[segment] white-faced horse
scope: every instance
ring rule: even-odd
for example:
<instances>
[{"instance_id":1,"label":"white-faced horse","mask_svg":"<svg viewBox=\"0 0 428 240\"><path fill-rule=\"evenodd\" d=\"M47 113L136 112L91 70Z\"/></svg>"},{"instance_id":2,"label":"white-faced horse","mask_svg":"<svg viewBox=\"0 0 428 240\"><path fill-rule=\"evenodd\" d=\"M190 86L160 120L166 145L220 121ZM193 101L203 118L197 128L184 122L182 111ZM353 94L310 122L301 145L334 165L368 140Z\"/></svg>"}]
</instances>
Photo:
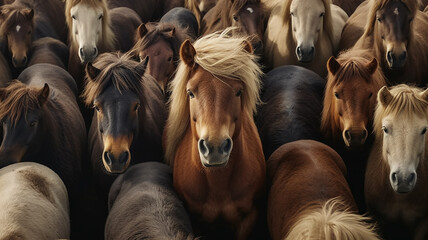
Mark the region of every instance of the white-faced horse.
<instances>
[{"instance_id":1,"label":"white-faced horse","mask_svg":"<svg viewBox=\"0 0 428 240\"><path fill-rule=\"evenodd\" d=\"M326 63L329 57L335 53L340 40L342 29L348 17L342 9L335 5L331 4L331 0L276 0L276 6L272 10L264 37L265 45L265 56L267 65L274 68L278 66L291 64L298 65L308 68L323 76L326 75Z\"/></svg>"},{"instance_id":2,"label":"white-faced horse","mask_svg":"<svg viewBox=\"0 0 428 240\"><path fill-rule=\"evenodd\" d=\"M365 179L365 196L368 209L378 221L380 228L386 239L428 239L428 190L427 185L428 181L427 154L428 140L426 133L428 126L428 91L405 85L399 85L390 89L383 87L378 94L378 104L375 112L374 121L375 142L368 160Z\"/></svg>"}]
</instances>

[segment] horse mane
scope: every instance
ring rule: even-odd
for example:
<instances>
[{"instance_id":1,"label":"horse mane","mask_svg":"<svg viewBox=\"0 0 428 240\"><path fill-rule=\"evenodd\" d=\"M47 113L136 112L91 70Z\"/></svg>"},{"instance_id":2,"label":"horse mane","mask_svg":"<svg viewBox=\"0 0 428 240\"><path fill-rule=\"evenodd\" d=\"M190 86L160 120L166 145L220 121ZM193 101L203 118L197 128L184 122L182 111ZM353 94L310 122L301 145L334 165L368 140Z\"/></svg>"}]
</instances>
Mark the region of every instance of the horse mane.
<instances>
[{"instance_id":1,"label":"horse mane","mask_svg":"<svg viewBox=\"0 0 428 240\"><path fill-rule=\"evenodd\" d=\"M72 7L78 4L85 4L91 7L95 8L99 7L103 9L102 28L102 34L101 41L102 47L108 50L113 50L116 42L116 38L112 29L111 24L111 20L107 6L107 0L65 0L65 17L67 25L69 29L69 42L72 46L76 47L76 43L73 39L74 34L72 31L72 18L70 12Z\"/></svg>"},{"instance_id":2,"label":"horse mane","mask_svg":"<svg viewBox=\"0 0 428 240\"><path fill-rule=\"evenodd\" d=\"M381 70L378 68L374 74L370 74L366 66L374 57L369 51L357 49L352 49L348 51L342 52L337 60L341 66L333 77L329 71L325 90L322 115L321 120L321 131L327 139L337 142L340 137L341 139L340 127L339 129L340 124L339 119L335 113L336 112L333 93L334 86L344 81L355 79L364 79L366 83L375 82L371 86L373 87L373 91L376 92L385 84L385 78Z\"/></svg>"},{"instance_id":3,"label":"horse mane","mask_svg":"<svg viewBox=\"0 0 428 240\"><path fill-rule=\"evenodd\" d=\"M201 22L201 13L199 8L195 0L184 0L184 7L188 9L195 15L198 25L198 29L200 28Z\"/></svg>"},{"instance_id":4,"label":"horse mane","mask_svg":"<svg viewBox=\"0 0 428 240\"><path fill-rule=\"evenodd\" d=\"M28 112L33 109L39 108L41 107L38 100L38 88L31 88L24 84L18 80L13 80L9 86L1 90L0 113L0 119L4 121L4 118L8 116L12 124L12 126L16 126L20 118L24 115L25 120Z\"/></svg>"},{"instance_id":5,"label":"horse mane","mask_svg":"<svg viewBox=\"0 0 428 240\"><path fill-rule=\"evenodd\" d=\"M304 210L301 218L297 220L291 228L285 239L289 240L332 239L379 239L379 236L375 232L375 227L371 224L365 222L370 220L370 218L359 215L349 210L349 207L337 197L329 200L324 203L313 204L309 209Z\"/></svg>"},{"instance_id":6,"label":"horse mane","mask_svg":"<svg viewBox=\"0 0 428 240\"><path fill-rule=\"evenodd\" d=\"M99 55L93 63L93 66L101 70L98 76L94 79L90 80L87 73L85 77L85 87L81 95L84 101L87 106L92 106L94 99L102 93L106 88L112 84L119 92L126 91L134 91L139 97L144 96L143 89L147 84L148 80L146 76L141 76L137 69L137 68L140 63L132 60L132 56L129 54L123 54L119 52L108 52Z\"/></svg>"},{"instance_id":7,"label":"horse mane","mask_svg":"<svg viewBox=\"0 0 428 240\"><path fill-rule=\"evenodd\" d=\"M194 46L196 53L194 59L196 65L211 73L217 80L222 81L219 77L243 82L244 88L242 94L242 107L251 117L255 114L257 106L260 102L260 98L259 93L261 85L260 77L262 72L258 63L255 55L246 51L243 42L247 41L245 37L229 36L231 29L230 27L221 33L213 33L205 36L194 42ZM190 120L190 116L186 86L194 68L187 65L181 61L178 66L176 74L174 78L170 83L169 88L171 94L169 102L169 114L165 129L166 132L165 159L168 164L172 165L176 150L188 127Z\"/></svg>"},{"instance_id":8,"label":"horse mane","mask_svg":"<svg viewBox=\"0 0 428 240\"><path fill-rule=\"evenodd\" d=\"M22 12L25 10L30 10L30 8L26 6L13 4L8 4L1 6L1 10L2 14L6 14L9 16L3 20L0 24L0 35L5 35L13 28L18 24L22 22L27 22L28 20L24 13ZM33 17L32 25L34 26L34 19Z\"/></svg>"},{"instance_id":9,"label":"horse mane","mask_svg":"<svg viewBox=\"0 0 428 240\"><path fill-rule=\"evenodd\" d=\"M426 118L428 111L428 102L419 95L424 90L421 88L415 87L403 84L400 84L390 88L389 90L393 97L390 103L385 107L381 104L377 104L374 116L374 131L377 139L382 139L382 119L391 114L394 116L401 115L407 118L412 118L416 116L422 118Z\"/></svg>"},{"instance_id":10,"label":"horse mane","mask_svg":"<svg viewBox=\"0 0 428 240\"><path fill-rule=\"evenodd\" d=\"M178 29L171 23L166 23L148 22L149 26L150 25L154 27L146 33L143 38L138 39L134 46L130 51L134 56L138 56L138 52L147 48L162 39L169 43L174 53L173 58L176 66L178 64L179 56L179 51L181 43L189 37L185 32ZM168 33L175 29L173 37Z\"/></svg>"},{"instance_id":11,"label":"horse mane","mask_svg":"<svg viewBox=\"0 0 428 240\"><path fill-rule=\"evenodd\" d=\"M271 3L272 6L276 6L271 8L278 8L280 18L283 19L283 25L286 26L290 26L291 24L291 16L290 11L291 5L293 0L276 0ZM325 9L325 13L323 23L323 31L326 31L329 38L331 41L333 38L333 20L332 16L331 7L332 1L330 0L319 0L323 2Z\"/></svg>"},{"instance_id":12,"label":"horse mane","mask_svg":"<svg viewBox=\"0 0 428 240\"><path fill-rule=\"evenodd\" d=\"M380 9L381 9L390 2L393 1L400 1L406 5L410 12L412 16L416 16L415 15L418 10L421 4L420 0L370 0L370 8L368 16L367 15L367 20L364 33L363 36L367 36L370 35L373 31L376 19L376 12Z\"/></svg>"}]
</instances>

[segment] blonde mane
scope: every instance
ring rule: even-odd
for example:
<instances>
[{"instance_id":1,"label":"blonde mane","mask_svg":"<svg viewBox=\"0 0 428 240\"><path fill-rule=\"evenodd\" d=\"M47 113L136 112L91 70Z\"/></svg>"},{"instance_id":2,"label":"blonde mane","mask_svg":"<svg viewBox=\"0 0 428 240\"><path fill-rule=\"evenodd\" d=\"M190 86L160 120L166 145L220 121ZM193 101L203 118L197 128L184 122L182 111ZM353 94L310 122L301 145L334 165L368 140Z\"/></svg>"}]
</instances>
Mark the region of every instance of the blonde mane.
<instances>
[{"instance_id":1,"label":"blonde mane","mask_svg":"<svg viewBox=\"0 0 428 240\"><path fill-rule=\"evenodd\" d=\"M387 4L391 1L400 1L404 3L406 5L410 12L412 16L416 16L415 15L418 10L421 4L420 0L369 0L370 2L370 10L368 15L364 33L363 36L367 36L371 34L373 31L376 19L376 13L378 10L383 8Z\"/></svg>"},{"instance_id":2,"label":"blonde mane","mask_svg":"<svg viewBox=\"0 0 428 240\"><path fill-rule=\"evenodd\" d=\"M78 49L77 44L73 39L72 24L72 18L70 12L71 8L79 4L84 4L94 8L100 7L103 9L102 30L101 44L99 48L104 51L110 51L114 50L114 47L116 43L116 38L112 30L110 17L108 9L106 0L66 0L65 7L65 15L66 21L69 31L69 43L73 49Z\"/></svg>"},{"instance_id":3,"label":"blonde mane","mask_svg":"<svg viewBox=\"0 0 428 240\"><path fill-rule=\"evenodd\" d=\"M303 213L301 218L297 220L285 239L288 240L310 240L314 239L321 240L325 240L329 239L334 240L348 239L346 240L357 239L363 239L367 240L376 239L380 239L378 235L375 232L375 227L372 225L365 222L371 219L367 217L359 215L350 211L349 210L344 203L337 198L334 198L327 201L321 206L314 206Z\"/></svg>"},{"instance_id":4,"label":"blonde mane","mask_svg":"<svg viewBox=\"0 0 428 240\"><path fill-rule=\"evenodd\" d=\"M400 84L389 89L389 90L393 97L390 103L385 107L381 104L377 104L374 116L374 130L377 139L382 139L382 121L386 116L391 114L394 116L401 115L407 118L412 118L416 116L423 118L426 118L428 114L428 102L420 96L420 93L423 92L423 89L416 87L409 86L404 84Z\"/></svg>"},{"instance_id":5,"label":"blonde mane","mask_svg":"<svg viewBox=\"0 0 428 240\"><path fill-rule=\"evenodd\" d=\"M271 5L276 7L273 8L279 8L279 14L280 18L284 20L283 23L284 26L290 26L291 24L291 17L290 10L291 4L293 0L275 0L275 2L270 4ZM325 9L325 13L323 23L323 31L326 31L327 35L328 35L330 40L333 40L333 22L331 8L331 0L319 0L323 2Z\"/></svg>"},{"instance_id":6,"label":"blonde mane","mask_svg":"<svg viewBox=\"0 0 428 240\"><path fill-rule=\"evenodd\" d=\"M255 55L246 51L244 42L247 39L243 37L230 37L231 27L220 33L215 33L207 35L195 41L193 45L197 53L194 58L195 64L214 75L214 79L221 81L229 79L241 81L244 86L242 94L242 109L251 116L255 114L257 105L260 101L259 93L261 85L260 79L262 72L258 63ZM172 166L176 150L188 127L190 122L190 117L188 97L186 90L187 83L191 76L193 68L180 61L176 74L169 86L171 94L169 105L170 110L166 126L165 161ZM217 78L223 78L222 80Z\"/></svg>"}]
</instances>

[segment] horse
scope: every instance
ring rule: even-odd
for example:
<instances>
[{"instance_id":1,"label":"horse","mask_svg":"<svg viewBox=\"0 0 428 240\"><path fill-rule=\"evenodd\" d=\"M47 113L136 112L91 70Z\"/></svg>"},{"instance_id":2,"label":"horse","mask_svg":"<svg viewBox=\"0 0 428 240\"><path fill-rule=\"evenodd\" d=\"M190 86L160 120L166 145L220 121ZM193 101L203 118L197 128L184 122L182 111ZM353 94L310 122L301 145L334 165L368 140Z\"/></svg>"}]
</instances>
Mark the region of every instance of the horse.
<instances>
[{"instance_id":1,"label":"horse","mask_svg":"<svg viewBox=\"0 0 428 240\"><path fill-rule=\"evenodd\" d=\"M63 3L56 0L17 0L12 3L4 5L0 7L0 34L6 38L7 40L8 49L5 54L7 58L10 58L11 64L16 70L16 76L24 68L25 68L28 62L28 57L27 55L32 42L33 41L42 37L51 37L66 41L65 20L63 14L58 14L58 9L63 9Z\"/></svg>"},{"instance_id":2,"label":"horse","mask_svg":"<svg viewBox=\"0 0 428 240\"><path fill-rule=\"evenodd\" d=\"M283 65L299 65L307 68L317 73L324 78L326 71L325 65L329 57L333 55L337 52L343 26L348 17L342 9L335 5L331 4L331 0L320 0L316 1L302 0L275 0L276 5L273 9L269 18L264 36L264 42L265 46L264 50L266 63L268 67L274 68Z\"/></svg>"},{"instance_id":3,"label":"horse","mask_svg":"<svg viewBox=\"0 0 428 240\"><path fill-rule=\"evenodd\" d=\"M68 199L66 187L57 174L47 167L40 164L30 162L11 164L0 169L0 192L1 196L0 201L0 239L4 240L19 239L68 239L70 236L70 225Z\"/></svg>"},{"instance_id":4,"label":"horse","mask_svg":"<svg viewBox=\"0 0 428 240\"><path fill-rule=\"evenodd\" d=\"M369 212L374 215L383 234L386 239L404 238L409 239L426 239L428 235L427 227L428 217L428 197L425 184L428 182L427 155L428 140L426 136L426 130L428 126L428 91L402 84L390 88L384 87L378 92L378 102L375 113L373 126L375 134L375 142L369 157L365 178L365 196Z\"/></svg>"},{"instance_id":5,"label":"horse","mask_svg":"<svg viewBox=\"0 0 428 240\"><path fill-rule=\"evenodd\" d=\"M40 63L46 63L58 66L66 70L68 65L68 58L69 50L67 45L60 41L56 39L49 37L45 37L37 40L33 42L29 51L29 56L28 67Z\"/></svg>"},{"instance_id":6,"label":"horse","mask_svg":"<svg viewBox=\"0 0 428 240\"><path fill-rule=\"evenodd\" d=\"M332 149L326 145L312 140L300 140L282 145L272 154L268 161L268 181L272 183L268 198L268 226L273 240L285 239L289 240L300 239L379 239L374 231L374 227L366 221L370 219L357 214L357 208L348 185L345 179L346 168L340 156Z\"/></svg>"},{"instance_id":7,"label":"horse","mask_svg":"<svg viewBox=\"0 0 428 240\"><path fill-rule=\"evenodd\" d=\"M194 14L189 10L185 8L181 7L176 7L165 13L159 21L161 23L169 23L174 24L175 27L186 31L188 36L192 39L196 39L199 35L199 26L196 18Z\"/></svg>"},{"instance_id":8,"label":"horse","mask_svg":"<svg viewBox=\"0 0 428 240\"><path fill-rule=\"evenodd\" d=\"M204 16L209 10L215 6L218 1L219 0L184 0L184 6L192 12L195 16L197 20L198 24L199 27L201 23L201 21Z\"/></svg>"},{"instance_id":9,"label":"horse","mask_svg":"<svg viewBox=\"0 0 428 240\"><path fill-rule=\"evenodd\" d=\"M351 16L356 9L361 3L365 1L366 0L332 0L332 3L340 7L346 12L348 16Z\"/></svg>"},{"instance_id":10,"label":"horse","mask_svg":"<svg viewBox=\"0 0 428 240\"><path fill-rule=\"evenodd\" d=\"M192 23L196 23L197 26L196 20L193 15L189 10L183 8L179 9L174 8L171 13L171 15L178 15L177 17L168 15L169 12L163 17L159 23L151 22L145 24L143 23L138 27L136 35L136 42L134 46L131 50L132 54L142 60L149 56L147 68L147 73L156 79L164 92L168 83L173 76L179 60L179 49L182 42L187 39L191 39L193 42L196 37ZM187 22L186 18L181 18L180 15L185 17L189 14L194 18Z\"/></svg>"},{"instance_id":11,"label":"horse","mask_svg":"<svg viewBox=\"0 0 428 240\"><path fill-rule=\"evenodd\" d=\"M256 119L256 124L258 128L263 147L263 151L266 159L278 148L286 143L302 139L311 139L321 141L321 137L320 126L325 84L325 80L315 73L309 70L299 66L282 66L272 70L265 75L263 79L263 87L261 97L263 103L260 107Z\"/></svg>"},{"instance_id":12,"label":"horse","mask_svg":"<svg viewBox=\"0 0 428 240\"><path fill-rule=\"evenodd\" d=\"M395 85L401 83L413 83L419 85L424 85L428 76L428 71L425 67L428 63L428 53L424 50L428 44L428 40L423 34L428 31L428 16L418 10L418 1L408 0L384 0L378 1L372 0L365 8L357 9L355 14L361 14L363 19L368 19L364 22L359 22L353 23L356 25L365 23L364 31L362 35L355 44L354 48L366 49L370 49L378 60L381 67L390 85ZM348 31L346 27L343 32L343 36L357 34L351 27Z\"/></svg>"},{"instance_id":13,"label":"horse","mask_svg":"<svg viewBox=\"0 0 428 240\"><path fill-rule=\"evenodd\" d=\"M125 173L119 176L113 184L110 190L108 202L109 206L109 213L105 228L105 239L194 239L190 219L181 201L178 197L174 190L172 182L172 171L170 167L163 163L157 162L147 162L134 165Z\"/></svg>"},{"instance_id":14,"label":"horse","mask_svg":"<svg viewBox=\"0 0 428 240\"><path fill-rule=\"evenodd\" d=\"M69 29L69 71L76 81L80 91L83 89L84 67L87 62L92 62L100 53L118 50L125 52L130 50L134 44L134 39L129 36L134 36L135 31L141 23L141 19L136 12L129 8L123 7L108 9L106 0L66 0L65 13L67 25Z\"/></svg>"},{"instance_id":15,"label":"horse","mask_svg":"<svg viewBox=\"0 0 428 240\"><path fill-rule=\"evenodd\" d=\"M8 61L5 58L1 52L0 53L0 88L2 87L6 87L7 84L12 80L11 71L9 67Z\"/></svg>"},{"instance_id":16,"label":"horse","mask_svg":"<svg viewBox=\"0 0 428 240\"><path fill-rule=\"evenodd\" d=\"M180 62L175 76L170 85L171 93L169 105L170 110L164 133L165 160L173 169L173 181L174 187L180 197L185 203L192 216L196 233L211 233L213 238L220 239L226 232L237 239L247 239L252 231L258 216L258 205L263 198L265 186L265 161L260 140L253 118L259 98L260 80L261 70L257 62L257 57L253 54L251 45L245 37L229 37L230 29L221 32L207 35L192 43L187 39L180 48ZM206 211L207 206L210 210Z\"/></svg>"}]
</instances>

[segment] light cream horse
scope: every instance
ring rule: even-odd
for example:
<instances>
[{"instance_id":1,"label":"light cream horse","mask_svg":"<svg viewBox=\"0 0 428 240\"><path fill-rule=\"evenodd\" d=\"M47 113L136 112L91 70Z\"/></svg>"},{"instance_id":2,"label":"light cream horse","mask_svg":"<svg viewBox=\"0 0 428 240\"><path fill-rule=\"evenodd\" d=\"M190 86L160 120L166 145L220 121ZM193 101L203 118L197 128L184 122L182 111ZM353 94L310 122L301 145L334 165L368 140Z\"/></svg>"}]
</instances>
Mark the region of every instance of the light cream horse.
<instances>
[{"instance_id":1,"label":"light cream horse","mask_svg":"<svg viewBox=\"0 0 428 240\"><path fill-rule=\"evenodd\" d=\"M67 191L59 176L50 169L40 164L32 162L24 162L10 165L1 169L0 170L0 240L49 239L53 239L70 238L69 208Z\"/></svg>"},{"instance_id":2,"label":"light cream horse","mask_svg":"<svg viewBox=\"0 0 428 240\"><path fill-rule=\"evenodd\" d=\"M428 181L427 154L428 140L426 133L428 126L428 91L405 85L399 85L390 89L383 87L378 94L378 104L375 112L374 121L375 142L368 160L365 179L365 196L368 209L377 219L380 227L386 238L390 237L402 239L415 239L428 239Z\"/></svg>"},{"instance_id":3,"label":"light cream horse","mask_svg":"<svg viewBox=\"0 0 428 240\"><path fill-rule=\"evenodd\" d=\"M343 27L348 17L346 13L338 6L331 4L331 0L276 0L276 5L272 9L264 37L265 45L265 59L268 66L273 68L278 66L291 64L302 66L314 71L322 76L327 74L326 65L328 58L336 53Z\"/></svg>"}]
</instances>

